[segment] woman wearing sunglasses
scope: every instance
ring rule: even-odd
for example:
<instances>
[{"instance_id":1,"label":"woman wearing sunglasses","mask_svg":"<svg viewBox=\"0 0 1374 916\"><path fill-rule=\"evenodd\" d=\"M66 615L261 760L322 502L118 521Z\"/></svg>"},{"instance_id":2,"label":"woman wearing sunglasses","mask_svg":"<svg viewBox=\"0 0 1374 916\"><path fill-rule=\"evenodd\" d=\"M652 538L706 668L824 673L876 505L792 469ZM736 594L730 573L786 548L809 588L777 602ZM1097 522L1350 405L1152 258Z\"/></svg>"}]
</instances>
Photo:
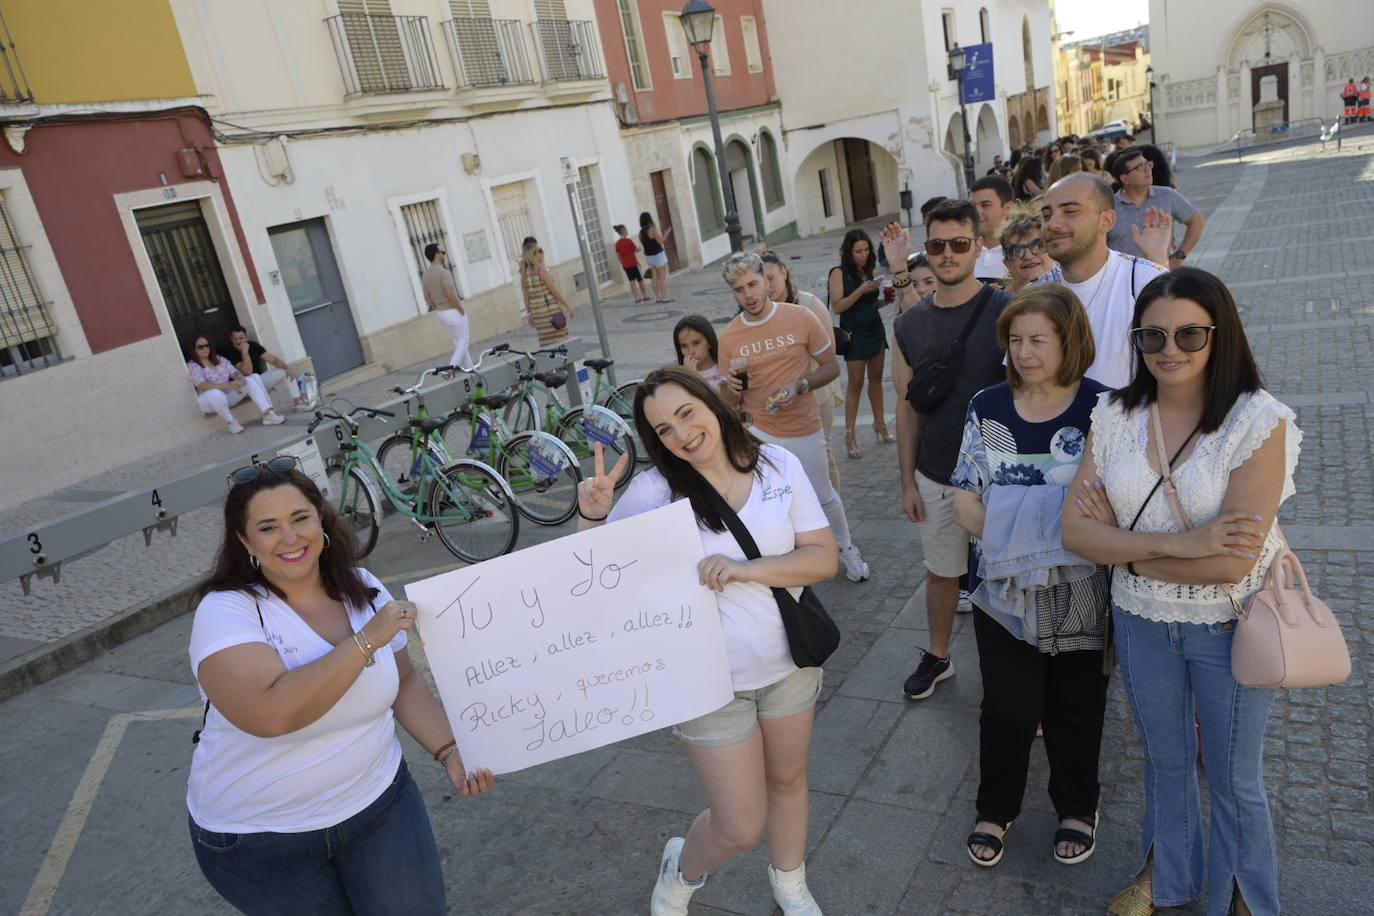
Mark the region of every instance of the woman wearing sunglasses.
<instances>
[{"instance_id":1,"label":"woman wearing sunglasses","mask_svg":"<svg viewBox=\"0 0 1374 916\"><path fill-rule=\"evenodd\" d=\"M213 571L200 587L189 648L191 667L206 703L204 724L192 757L187 794L191 841L201 870L213 888L238 909L253 914L445 913L445 893L438 852L423 801L406 767L393 723L398 722L443 766L459 797L482 794L493 784L490 770L467 773L444 712L409 660L406 634L415 624L415 605L394 599L376 577L355 566L356 537L292 458L278 458L234 472L224 506L224 534Z\"/></svg>"},{"instance_id":2,"label":"woman wearing sunglasses","mask_svg":"<svg viewBox=\"0 0 1374 916\"><path fill-rule=\"evenodd\" d=\"M545 264L545 251L534 237L527 237L523 242L520 269L521 284L528 322L537 331L540 346L561 340L569 336L568 324L576 313L562 294Z\"/></svg>"},{"instance_id":3,"label":"woman wearing sunglasses","mask_svg":"<svg viewBox=\"0 0 1374 916\"><path fill-rule=\"evenodd\" d=\"M1045 275L1057 265L1046 251L1043 235L1043 218L1039 212L1023 204L1018 204L1008 215L1001 229L1000 238L1009 279L1007 291L1014 295L1038 278Z\"/></svg>"},{"instance_id":4,"label":"woman wearing sunglasses","mask_svg":"<svg viewBox=\"0 0 1374 916\"><path fill-rule=\"evenodd\" d=\"M1279 911L1275 838L1263 778L1264 730L1275 691L1240 686L1231 674L1231 649L1236 604L1257 591L1282 539L1272 524L1281 502L1291 495L1301 436L1290 409L1265 392L1232 297L1219 278L1196 268L1180 268L1153 279L1136 299L1131 337L1136 359L1131 384L1104 397L1093 412L1088 448L1062 515L1065 546L1098 563L1115 565L1112 593L1116 649L1145 752L1144 861L1136 880L1113 900L1108 912L1144 916L1158 907L1182 907L1206 888L1208 914L1273 914ZM1193 708L1200 714L1202 752L1211 796L1210 842L1204 847Z\"/></svg>"},{"instance_id":5,"label":"woman wearing sunglasses","mask_svg":"<svg viewBox=\"0 0 1374 916\"><path fill-rule=\"evenodd\" d=\"M196 392L198 405L205 414L216 414L226 421L228 433L234 434L243 433L243 428L229 409L249 397L262 412L262 425L274 425L284 423L285 419L274 407L270 396L257 375L246 377L225 358L219 355L206 336L194 337L187 349L187 372Z\"/></svg>"}]
</instances>

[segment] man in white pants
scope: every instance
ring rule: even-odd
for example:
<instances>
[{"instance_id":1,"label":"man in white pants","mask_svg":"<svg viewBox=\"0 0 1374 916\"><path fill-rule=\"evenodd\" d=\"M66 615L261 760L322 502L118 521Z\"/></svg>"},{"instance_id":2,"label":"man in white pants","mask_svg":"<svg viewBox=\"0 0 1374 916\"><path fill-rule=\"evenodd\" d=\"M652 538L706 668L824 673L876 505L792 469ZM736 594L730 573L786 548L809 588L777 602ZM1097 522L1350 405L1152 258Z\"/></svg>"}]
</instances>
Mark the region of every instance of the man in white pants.
<instances>
[{"instance_id":1,"label":"man in white pants","mask_svg":"<svg viewBox=\"0 0 1374 916\"><path fill-rule=\"evenodd\" d=\"M470 335L469 321L459 298L451 270L447 267L447 252L437 244L431 243L423 250L430 264L422 276L422 285L426 301L431 311L435 311L439 319L448 329L453 341L454 349L449 364L469 368L473 362L468 349Z\"/></svg>"},{"instance_id":2,"label":"man in white pants","mask_svg":"<svg viewBox=\"0 0 1374 916\"><path fill-rule=\"evenodd\" d=\"M753 433L763 441L784 447L800 460L834 534L848 579L856 583L870 578L870 568L851 539L843 504L831 482L823 430L813 389L822 387L839 376L831 329L823 325L809 309L789 303L771 301L760 255L743 251L728 258L722 272L742 311L720 332L719 353L730 369L720 393L726 402L753 414Z\"/></svg>"},{"instance_id":3,"label":"man in white pants","mask_svg":"<svg viewBox=\"0 0 1374 916\"><path fill-rule=\"evenodd\" d=\"M296 374L291 372L286 362L268 351L259 342L249 339L243 326L231 330L229 356L236 369L247 379L256 377L265 391L269 393L279 384L286 382L286 389L293 403L300 403L300 396L295 384Z\"/></svg>"}]
</instances>

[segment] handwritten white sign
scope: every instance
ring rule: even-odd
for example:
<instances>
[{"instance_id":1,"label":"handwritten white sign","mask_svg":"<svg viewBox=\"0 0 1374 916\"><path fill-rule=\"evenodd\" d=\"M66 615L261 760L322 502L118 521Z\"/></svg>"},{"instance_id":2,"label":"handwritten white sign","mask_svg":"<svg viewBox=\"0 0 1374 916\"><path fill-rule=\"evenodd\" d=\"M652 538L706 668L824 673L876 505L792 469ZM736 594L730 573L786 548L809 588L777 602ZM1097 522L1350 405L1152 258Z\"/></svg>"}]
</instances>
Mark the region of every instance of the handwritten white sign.
<instances>
[{"instance_id":1,"label":"handwritten white sign","mask_svg":"<svg viewBox=\"0 0 1374 916\"><path fill-rule=\"evenodd\" d=\"M727 704L733 695L714 593L698 583L697 568L704 555L690 503L683 499L666 507L405 586L408 599L416 603L425 652L466 765L507 773L692 719Z\"/></svg>"}]
</instances>

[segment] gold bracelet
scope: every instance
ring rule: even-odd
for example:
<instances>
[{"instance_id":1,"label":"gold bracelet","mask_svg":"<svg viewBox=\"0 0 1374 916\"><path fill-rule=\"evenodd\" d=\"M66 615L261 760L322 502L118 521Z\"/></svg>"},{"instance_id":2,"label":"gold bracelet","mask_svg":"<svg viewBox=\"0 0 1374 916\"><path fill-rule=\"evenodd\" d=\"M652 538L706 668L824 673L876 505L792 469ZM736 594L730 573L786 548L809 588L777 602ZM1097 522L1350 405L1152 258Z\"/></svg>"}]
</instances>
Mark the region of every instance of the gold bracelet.
<instances>
[{"instance_id":1,"label":"gold bracelet","mask_svg":"<svg viewBox=\"0 0 1374 916\"><path fill-rule=\"evenodd\" d=\"M365 667L369 667L375 664L374 650L366 636L362 635L361 631L355 631L353 635L355 643L362 653L365 659Z\"/></svg>"},{"instance_id":2,"label":"gold bracelet","mask_svg":"<svg viewBox=\"0 0 1374 916\"><path fill-rule=\"evenodd\" d=\"M433 752L432 756L436 761L440 761L443 754L449 750L456 747L456 740L451 740Z\"/></svg>"}]
</instances>

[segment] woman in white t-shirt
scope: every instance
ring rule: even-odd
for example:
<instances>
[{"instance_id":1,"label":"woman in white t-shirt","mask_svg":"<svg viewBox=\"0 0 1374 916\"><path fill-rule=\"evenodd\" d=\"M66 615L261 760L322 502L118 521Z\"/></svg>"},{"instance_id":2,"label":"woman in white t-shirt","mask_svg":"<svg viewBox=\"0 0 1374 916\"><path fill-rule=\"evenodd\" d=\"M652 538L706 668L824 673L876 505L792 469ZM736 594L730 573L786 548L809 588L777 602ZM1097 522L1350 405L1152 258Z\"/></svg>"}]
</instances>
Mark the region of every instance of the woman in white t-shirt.
<instances>
[{"instance_id":1,"label":"woman in white t-shirt","mask_svg":"<svg viewBox=\"0 0 1374 916\"><path fill-rule=\"evenodd\" d=\"M687 748L711 806L697 816L686 836L667 841L650 905L653 916L686 914L689 899L713 866L752 847L767 828L771 863L768 872L775 900L785 913L820 913L806 885L804 860L809 804L806 771L815 702L821 686L821 669L795 667L772 588L787 588L799 595L801 587L830 579L838 568L838 548L800 461L784 448L758 442L742 424L737 414L695 373L676 366L652 371L638 387L634 406L636 426L655 467L636 477L616 503L612 486L622 467L606 472L597 446L597 475L579 485L580 528L615 521L686 498L694 508L707 558L698 566L701 583L715 590L736 699L717 710L674 729ZM762 557L749 561L714 506L706 488L713 488L737 514L758 545Z\"/></svg>"},{"instance_id":2,"label":"woman in white t-shirt","mask_svg":"<svg viewBox=\"0 0 1374 916\"><path fill-rule=\"evenodd\" d=\"M405 631L414 627L415 605L394 599L374 576L353 565L358 542L350 529L292 458L278 458L234 471L224 505L225 532L213 572L200 587L189 648L191 668L206 702L205 721L192 757L187 794L190 833L198 862L210 885L235 907L254 914L445 913L445 892L437 849L423 802L402 758L393 720L397 721L442 764L460 797L484 793L494 780L489 770L467 773L444 711L408 659Z\"/></svg>"},{"instance_id":3,"label":"woman in white t-shirt","mask_svg":"<svg viewBox=\"0 0 1374 916\"><path fill-rule=\"evenodd\" d=\"M1145 759L1144 862L1135 881L1112 901L1108 912L1136 916L1160 907L1182 907L1206 889L1209 915L1279 913L1276 842L1263 779L1264 733L1275 690L1241 686L1233 677L1230 657L1237 613L1227 586L1241 602L1256 591L1283 540L1274 522L1280 504L1295 492L1292 478L1301 439L1293 411L1265 392L1232 295L1218 278L1197 268L1179 268L1149 281L1136 300L1130 337L1136 356L1131 384L1101 397L1092 414L1091 433L1063 514L1064 546L1097 563L1116 565L1112 589L1114 637L1126 691L1138 723ZM1199 745L1193 709L1201 719L1201 749L1211 797L1211 839L1205 846L1197 764Z\"/></svg>"}]
</instances>

